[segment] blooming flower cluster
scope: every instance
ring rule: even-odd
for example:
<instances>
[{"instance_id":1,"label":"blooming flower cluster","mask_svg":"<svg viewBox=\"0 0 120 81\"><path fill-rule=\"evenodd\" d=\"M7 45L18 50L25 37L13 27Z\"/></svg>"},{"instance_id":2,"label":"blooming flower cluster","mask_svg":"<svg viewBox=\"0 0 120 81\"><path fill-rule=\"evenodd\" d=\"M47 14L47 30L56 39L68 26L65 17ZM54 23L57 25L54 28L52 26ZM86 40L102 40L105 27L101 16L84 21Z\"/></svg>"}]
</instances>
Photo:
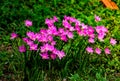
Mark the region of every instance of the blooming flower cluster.
<instances>
[{"instance_id":1,"label":"blooming flower cluster","mask_svg":"<svg viewBox=\"0 0 120 81\"><path fill-rule=\"evenodd\" d=\"M98 26L95 28L97 33L98 33L98 39L101 41L105 41L103 40L106 35L106 34L108 31L108 29L103 26Z\"/></svg>"},{"instance_id":2,"label":"blooming flower cluster","mask_svg":"<svg viewBox=\"0 0 120 81\"><path fill-rule=\"evenodd\" d=\"M57 42L57 41L54 40L54 37L59 37L61 41L67 42L69 38L70 39L73 39L74 37L74 36L73 32L77 32L79 36L89 37L88 38L88 42L93 44L94 42L95 44L95 38L96 38L101 41L104 41L104 39L108 30L106 27L102 26L98 26L94 27L86 25L87 24L82 23L78 20L72 17L68 16L64 16L64 18L62 22L63 27L61 27L57 28L54 24L56 22L58 22L58 19L55 15L54 17L49 19L48 18L45 20L45 24L49 27L46 29L40 29L40 31L36 33L31 31L26 32L26 35L27 37L22 38L25 43L29 46L29 50L34 51L39 51L40 49L40 55L42 58L43 59L56 59L58 57L60 59L62 59L65 55L64 51L63 50L59 50L55 47ZM92 47L88 46L86 49L86 50L88 53L92 53L101 54L102 51L103 50L98 47L95 48L95 51ZM25 21L25 26L29 27L32 26L32 21L28 20ZM19 47L19 51L21 52L25 52L26 50L25 46L23 45ZM112 38L110 40L110 44L115 45L117 43L116 39ZM107 46L104 50L105 54L110 54L110 50ZM16 33L12 33L11 35L11 39L13 39L17 37L18 35ZM101 18L98 18L100 17L95 15L95 21L97 21L97 22L101 20ZM39 43L40 45L40 46L38 45ZM36 42L37 40L37 44ZM75 25L72 25L73 24Z\"/></svg>"},{"instance_id":3,"label":"blooming flower cluster","mask_svg":"<svg viewBox=\"0 0 120 81\"><path fill-rule=\"evenodd\" d=\"M60 59L62 59L65 55L64 51L60 50L59 50L55 47L56 43L56 41L54 39L55 36L59 36L60 34L57 29L57 27L53 24L56 22L58 22L57 16L56 18L54 15L53 19L47 19L45 20L45 24L49 25L48 26L48 29L40 29L40 31L36 33L31 31L29 31L26 33L27 37L23 38L23 41L29 46L29 50L34 51L40 50L40 55L42 58L43 59L51 59L49 58L53 59L56 59L58 57ZM34 42L37 41L42 44L41 45L40 47L37 46L39 45Z\"/></svg>"}]
</instances>

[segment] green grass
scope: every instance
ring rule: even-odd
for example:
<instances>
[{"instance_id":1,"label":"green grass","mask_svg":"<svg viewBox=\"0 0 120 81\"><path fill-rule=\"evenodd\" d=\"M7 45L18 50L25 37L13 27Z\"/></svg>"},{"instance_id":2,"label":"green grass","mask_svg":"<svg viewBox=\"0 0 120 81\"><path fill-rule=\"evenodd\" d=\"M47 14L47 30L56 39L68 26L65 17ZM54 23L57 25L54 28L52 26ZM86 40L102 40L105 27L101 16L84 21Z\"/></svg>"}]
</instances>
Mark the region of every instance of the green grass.
<instances>
[{"instance_id":1,"label":"green grass","mask_svg":"<svg viewBox=\"0 0 120 81\"><path fill-rule=\"evenodd\" d=\"M63 79L67 81L119 81L120 79L120 46L120 20L119 22L120 16L120 10L112 10L105 8L103 4L97 0L69 0L71 1L65 0L30 0L26 1L22 0L0 0L0 20L1 18L0 27L0 80L5 81L13 81L17 80L18 81L22 81L24 78L24 68L27 67L26 71L28 76L29 81L62 81ZM106 26L109 30L108 37L111 36L117 39L118 40L117 45L113 47L108 44L105 44L106 45L110 46L112 50L112 54L108 56L104 54L100 55L101 56L94 54L90 55L85 52L85 48L88 44L85 40L85 38L79 37L75 35L74 39L70 40L65 44L62 43L64 42L59 41L58 48L64 50L67 56L60 60L58 59L54 60L42 60L39 55L38 53L30 52L26 52L27 58L26 66L25 65L24 54L19 53L18 50L18 46L22 44L22 42L20 38L25 37L26 31L32 30L31 31L37 32L42 28L47 28L47 27L44 22L46 18L53 18L51 17L56 16L58 17L60 22L55 24L60 27L61 26L64 15L74 17L82 22L86 23L86 24L94 26L98 25L102 25ZM33 26L29 28L24 27L24 20L27 20L25 19L29 19L33 21ZM18 36L21 37L15 40L10 40L10 35L13 31L20 35ZM94 16L95 14L100 16L102 19L102 21L96 24L94 21ZM118 0L112 0L116 2L118 6L120 5L120 1ZM108 40L109 39L104 40L107 42ZM95 45L99 45L99 43Z\"/></svg>"}]
</instances>

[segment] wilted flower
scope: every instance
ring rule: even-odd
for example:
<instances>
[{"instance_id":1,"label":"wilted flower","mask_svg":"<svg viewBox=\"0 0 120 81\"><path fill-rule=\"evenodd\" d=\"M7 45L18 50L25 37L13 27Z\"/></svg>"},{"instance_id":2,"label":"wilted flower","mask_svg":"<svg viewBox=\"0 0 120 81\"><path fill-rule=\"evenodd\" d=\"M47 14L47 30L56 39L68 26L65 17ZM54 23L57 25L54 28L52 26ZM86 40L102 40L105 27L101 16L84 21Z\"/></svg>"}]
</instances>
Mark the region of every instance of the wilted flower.
<instances>
[{"instance_id":1,"label":"wilted flower","mask_svg":"<svg viewBox=\"0 0 120 81\"><path fill-rule=\"evenodd\" d=\"M10 40L11 39L13 39L19 36L14 32L12 33L11 34Z\"/></svg>"},{"instance_id":2,"label":"wilted flower","mask_svg":"<svg viewBox=\"0 0 120 81\"><path fill-rule=\"evenodd\" d=\"M19 47L19 52L21 52L21 53L26 51L26 49L24 45L20 46Z\"/></svg>"},{"instance_id":3,"label":"wilted flower","mask_svg":"<svg viewBox=\"0 0 120 81\"><path fill-rule=\"evenodd\" d=\"M29 27L32 26L32 21L28 20L25 20L25 26Z\"/></svg>"}]
</instances>

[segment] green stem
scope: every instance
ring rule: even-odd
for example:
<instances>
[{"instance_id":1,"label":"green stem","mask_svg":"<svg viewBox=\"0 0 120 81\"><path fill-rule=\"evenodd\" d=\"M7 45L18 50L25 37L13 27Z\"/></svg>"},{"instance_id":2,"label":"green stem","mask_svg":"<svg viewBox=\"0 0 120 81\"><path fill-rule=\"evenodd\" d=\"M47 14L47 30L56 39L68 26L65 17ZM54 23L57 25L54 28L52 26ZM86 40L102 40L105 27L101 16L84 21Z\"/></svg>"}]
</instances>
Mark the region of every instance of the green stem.
<instances>
[{"instance_id":1,"label":"green stem","mask_svg":"<svg viewBox=\"0 0 120 81\"><path fill-rule=\"evenodd\" d=\"M51 69L51 62L49 60L49 72Z\"/></svg>"},{"instance_id":2,"label":"green stem","mask_svg":"<svg viewBox=\"0 0 120 81\"><path fill-rule=\"evenodd\" d=\"M24 53L24 59L25 63L24 72L24 77L23 81L28 81L28 77L26 67L27 69L27 55L26 54L28 53Z\"/></svg>"},{"instance_id":3,"label":"green stem","mask_svg":"<svg viewBox=\"0 0 120 81\"><path fill-rule=\"evenodd\" d=\"M54 0L54 7L56 8L57 7L57 3L56 0Z\"/></svg>"}]
</instances>

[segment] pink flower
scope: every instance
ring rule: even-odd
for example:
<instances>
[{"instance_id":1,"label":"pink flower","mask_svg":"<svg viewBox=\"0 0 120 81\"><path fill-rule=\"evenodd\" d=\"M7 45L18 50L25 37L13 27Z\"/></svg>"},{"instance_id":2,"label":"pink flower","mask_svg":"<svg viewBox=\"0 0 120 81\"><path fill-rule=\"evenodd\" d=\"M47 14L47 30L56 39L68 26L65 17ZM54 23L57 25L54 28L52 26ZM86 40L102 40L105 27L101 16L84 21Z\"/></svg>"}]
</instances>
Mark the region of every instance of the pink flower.
<instances>
[{"instance_id":1,"label":"pink flower","mask_svg":"<svg viewBox=\"0 0 120 81\"><path fill-rule=\"evenodd\" d=\"M101 18L100 17L95 15L95 20L96 22L101 21Z\"/></svg>"},{"instance_id":2,"label":"pink flower","mask_svg":"<svg viewBox=\"0 0 120 81\"><path fill-rule=\"evenodd\" d=\"M49 37L44 34L43 34L38 38L40 39L36 39L40 42L48 42L49 41L47 37Z\"/></svg>"},{"instance_id":3,"label":"pink flower","mask_svg":"<svg viewBox=\"0 0 120 81\"><path fill-rule=\"evenodd\" d=\"M88 29L84 28L86 29L83 29L79 31L78 32L79 35L82 36L87 36L88 34Z\"/></svg>"},{"instance_id":4,"label":"pink flower","mask_svg":"<svg viewBox=\"0 0 120 81\"><path fill-rule=\"evenodd\" d=\"M10 40L11 39L13 39L19 36L14 32L12 33L11 34Z\"/></svg>"},{"instance_id":5,"label":"pink flower","mask_svg":"<svg viewBox=\"0 0 120 81\"><path fill-rule=\"evenodd\" d=\"M40 33L43 34L47 34L47 32L48 34L47 29L40 29Z\"/></svg>"},{"instance_id":6,"label":"pink flower","mask_svg":"<svg viewBox=\"0 0 120 81\"><path fill-rule=\"evenodd\" d=\"M43 58L41 59L49 59L49 55L47 53L43 53L39 55Z\"/></svg>"},{"instance_id":7,"label":"pink flower","mask_svg":"<svg viewBox=\"0 0 120 81\"><path fill-rule=\"evenodd\" d=\"M81 30L79 26L75 26L75 30L78 31L80 31Z\"/></svg>"},{"instance_id":8,"label":"pink flower","mask_svg":"<svg viewBox=\"0 0 120 81\"><path fill-rule=\"evenodd\" d=\"M28 20L25 20L25 26L29 27L32 26L32 21Z\"/></svg>"},{"instance_id":9,"label":"pink flower","mask_svg":"<svg viewBox=\"0 0 120 81\"><path fill-rule=\"evenodd\" d=\"M45 44L44 45L40 47L41 52L45 52L52 51L54 50L54 46L51 45L47 43Z\"/></svg>"},{"instance_id":10,"label":"pink flower","mask_svg":"<svg viewBox=\"0 0 120 81\"><path fill-rule=\"evenodd\" d=\"M111 44L114 45L117 43L116 39L111 38L110 41Z\"/></svg>"},{"instance_id":11,"label":"pink flower","mask_svg":"<svg viewBox=\"0 0 120 81\"><path fill-rule=\"evenodd\" d=\"M47 27L53 26L56 21L57 23L57 18L54 17L53 19L48 19L48 17L45 21L45 25L46 24L49 26Z\"/></svg>"},{"instance_id":12,"label":"pink flower","mask_svg":"<svg viewBox=\"0 0 120 81\"><path fill-rule=\"evenodd\" d=\"M102 34L98 34L98 38L100 41L104 41L104 36L106 35Z\"/></svg>"},{"instance_id":13,"label":"pink flower","mask_svg":"<svg viewBox=\"0 0 120 81\"><path fill-rule=\"evenodd\" d=\"M88 35L90 38L95 38L95 34L93 33Z\"/></svg>"},{"instance_id":14,"label":"pink flower","mask_svg":"<svg viewBox=\"0 0 120 81\"><path fill-rule=\"evenodd\" d=\"M70 28L71 26L71 25L67 20L63 20L62 23L62 25L66 28Z\"/></svg>"},{"instance_id":15,"label":"pink flower","mask_svg":"<svg viewBox=\"0 0 120 81\"><path fill-rule=\"evenodd\" d=\"M31 44L30 46L30 50L37 50L38 45L36 44Z\"/></svg>"},{"instance_id":16,"label":"pink flower","mask_svg":"<svg viewBox=\"0 0 120 81\"><path fill-rule=\"evenodd\" d=\"M69 31L75 31L75 28L71 26L69 29Z\"/></svg>"},{"instance_id":17,"label":"pink flower","mask_svg":"<svg viewBox=\"0 0 120 81\"><path fill-rule=\"evenodd\" d=\"M22 39L26 44L29 39L30 38L25 37L23 38Z\"/></svg>"},{"instance_id":18,"label":"pink flower","mask_svg":"<svg viewBox=\"0 0 120 81\"><path fill-rule=\"evenodd\" d=\"M51 59L54 59L52 60L56 59L57 55L55 54L50 54Z\"/></svg>"},{"instance_id":19,"label":"pink flower","mask_svg":"<svg viewBox=\"0 0 120 81\"><path fill-rule=\"evenodd\" d=\"M47 18L45 21L45 25L46 24L49 26L53 25L54 21L52 20Z\"/></svg>"},{"instance_id":20,"label":"pink flower","mask_svg":"<svg viewBox=\"0 0 120 81\"><path fill-rule=\"evenodd\" d=\"M88 46L86 49L87 52L89 53L93 53L93 48Z\"/></svg>"},{"instance_id":21,"label":"pink flower","mask_svg":"<svg viewBox=\"0 0 120 81\"><path fill-rule=\"evenodd\" d=\"M28 33L27 31L27 35L31 40L35 41L36 39L36 34L33 32L29 31Z\"/></svg>"},{"instance_id":22,"label":"pink flower","mask_svg":"<svg viewBox=\"0 0 120 81\"><path fill-rule=\"evenodd\" d=\"M58 31L60 34L65 32L65 29L63 28L59 28Z\"/></svg>"},{"instance_id":23,"label":"pink flower","mask_svg":"<svg viewBox=\"0 0 120 81\"><path fill-rule=\"evenodd\" d=\"M56 27L55 26L51 26L47 29L47 33L50 35L58 35L58 32Z\"/></svg>"},{"instance_id":24,"label":"pink flower","mask_svg":"<svg viewBox=\"0 0 120 81\"><path fill-rule=\"evenodd\" d=\"M94 43L95 42L93 38L89 38L88 42L90 43Z\"/></svg>"},{"instance_id":25,"label":"pink flower","mask_svg":"<svg viewBox=\"0 0 120 81\"><path fill-rule=\"evenodd\" d=\"M55 54L60 58L58 59L62 59L65 55L64 51L57 50L56 48L51 52Z\"/></svg>"},{"instance_id":26,"label":"pink flower","mask_svg":"<svg viewBox=\"0 0 120 81\"><path fill-rule=\"evenodd\" d=\"M54 21L58 22L58 19L55 15L53 18Z\"/></svg>"},{"instance_id":27,"label":"pink flower","mask_svg":"<svg viewBox=\"0 0 120 81\"><path fill-rule=\"evenodd\" d=\"M57 51L57 57L58 55L59 59L62 59L65 55L66 54L62 51Z\"/></svg>"},{"instance_id":28,"label":"pink flower","mask_svg":"<svg viewBox=\"0 0 120 81\"><path fill-rule=\"evenodd\" d=\"M75 27L82 25L80 24L82 23L78 20L76 20L75 23Z\"/></svg>"},{"instance_id":29,"label":"pink flower","mask_svg":"<svg viewBox=\"0 0 120 81\"><path fill-rule=\"evenodd\" d=\"M47 52L49 50L46 51L45 47L43 46L41 46L40 49L41 52Z\"/></svg>"},{"instance_id":30,"label":"pink flower","mask_svg":"<svg viewBox=\"0 0 120 81\"><path fill-rule=\"evenodd\" d=\"M91 34L95 33L94 32L94 28L92 26L88 26L88 32Z\"/></svg>"},{"instance_id":31,"label":"pink flower","mask_svg":"<svg viewBox=\"0 0 120 81\"><path fill-rule=\"evenodd\" d=\"M24 45L20 46L19 45L19 50L21 53L26 51L26 49Z\"/></svg>"},{"instance_id":32,"label":"pink flower","mask_svg":"<svg viewBox=\"0 0 120 81\"><path fill-rule=\"evenodd\" d=\"M94 29L92 26L88 26L87 33L89 37L94 38L95 38Z\"/></svg>"},{"instance_id":33,"label":"pink flower","mask_svg":"<svg viewBox=\"0 0 120 81\"><path fill-rule=\"evenodd\" d=\"M96 48L95 51L95 53L100 54L101 53L101 49L100 48Z\"/></svg>"},{"instance_id":34,"label":"pink flower","mask_svg":"<svg viewBox=\"0 0 120 81\"><path fill-rule=\"evenodd\" d=\"M60 39L63 41L67 42L67 40L68 40L66 35L62 35L61 37L60 35Z\"/></svg>"},{"instance_id":35,"label":"pink flower","mask_svg":"<svg viewBox=\"0 0 120 81\"><path fill-rule=\"evenodd\" d=\"M26 36L25 38L21 39L30 46L30 45L34 44L34 42L28 38Z\"/></svg>"},{"instance_id":36,"label":"pink flower","mask_svg":"<svg viewBox=\"0 0 120 81\"><path fill-rule=\"evenodd\" d=\"M35 33L35 37L38 41L41 37L41 34L39 33Z\"/></svg>"},{"instance_id":37,"label":"pink flower","mask_svg":"<svg viewBox=\"0 0 120 81\"><path fill-rule=\"evenodd\" d=\"M83 23L81 24L82 28L83 29L87 29L89 27Z\"/></svg>"},{"instance_id":38,"label":"pink flower","mask_svg":"<svg viewBox=\"0 0 120 81\"><path fill-rule=\"evenodd\" d=\"M30 47L33 43L34 45L34 42L30 40L29 40L26 42Z\"/></svg>"},{"instance_id":39,"label":"pink flower","mask_svg":"<svg viewBox=\"0 0 120 81\"><path fill-rule=\"evenodd\" d=\"M68 38L71 38L72 39L74 35L73 34L72 32L68 32L67 34Z\"/></svg>"},{"instance_id":40,"label":"pink flower","mask_svg":"<svg viewBox=\"0 0 120 81\"><path fill-rule=\"evenodd\" d=\"M54 45L52 46L56 45L56 41L51 41L51 45Z\"/></svg>"},{"instance_id":41,"label":"pink flower","mask_svg":"<svg viewBox=\"0 0 120 81\"><path fill-rule=\"evenodd\" d=\"M97 33L99 34L100 33L107 33L108 31L108 29L103 26L98 26L95 28Z\"/></svg>"},{"instance_id":42,"label":"pink flower","mask_svg":"<svg viewBox=\"0 0 120 81\"><path fill-rule=\"evenodd\" d=\"M104 51L105 51L105 54L110 54L110 49L106 47Z\"/></svg>"},{"instance_id":43,"label":"pink flower","mask_svg":"<svg viewBox=\"0 0 120 81\"><path fill-rule=\"evenodd\" d=\"M53 37L54 36L50 35L46 38L50 41L53 41Z\"/></svg>"}]
</instances>

